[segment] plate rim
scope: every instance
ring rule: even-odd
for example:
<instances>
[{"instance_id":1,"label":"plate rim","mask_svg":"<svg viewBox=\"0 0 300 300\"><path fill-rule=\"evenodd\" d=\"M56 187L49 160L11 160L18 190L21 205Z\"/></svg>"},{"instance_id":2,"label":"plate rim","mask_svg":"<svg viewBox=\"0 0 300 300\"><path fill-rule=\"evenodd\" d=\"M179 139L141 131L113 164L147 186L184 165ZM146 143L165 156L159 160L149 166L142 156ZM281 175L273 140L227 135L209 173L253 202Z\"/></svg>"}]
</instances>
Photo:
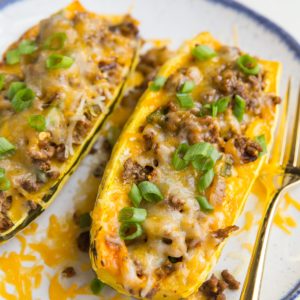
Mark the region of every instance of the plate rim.
<instances>
[{"instance_id":1,"label":"plate rim","mask_svg":"<svg viewBox=\"0 0 300 300\"><path fill-rule=\"evenodd\" d=\"M295 55L300 62L300 42L298 42L296 38L285 29L274 21L249 7L245 5L234 0L205 0L205 1L222 5L222 6L227 7L231 9L248 17L257 23L258 23L264 27L269 31L281 38ZM7 7L23 0L0 0L0 11Z\"/></svg>"}]
</instances>

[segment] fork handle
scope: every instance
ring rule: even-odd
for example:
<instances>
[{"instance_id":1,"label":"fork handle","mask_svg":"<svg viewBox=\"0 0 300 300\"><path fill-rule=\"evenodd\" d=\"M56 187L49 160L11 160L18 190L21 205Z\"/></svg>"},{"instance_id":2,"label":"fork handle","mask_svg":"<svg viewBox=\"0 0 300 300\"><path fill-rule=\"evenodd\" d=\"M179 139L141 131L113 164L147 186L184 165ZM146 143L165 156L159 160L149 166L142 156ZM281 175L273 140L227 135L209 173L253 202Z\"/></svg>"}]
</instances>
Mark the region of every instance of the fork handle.
<instances>
[{"instance_id":1,"label":"fork handle","mask_svg":"<svg viewBox=\"0 0 300 300\"><path fill-rule=\"evenodd\" d=\"M281 196L283 190L279 190L274 196L272 200L267 208L263 221L260 226L256 238L254 248L252 252L251 260L249 265L242 292L239 300L258 300L259 298L260 291L263 274L265 260L268 241L270 233L271 227L275 212L279 202L277 198Z\"/></svg>"}]
</instances>

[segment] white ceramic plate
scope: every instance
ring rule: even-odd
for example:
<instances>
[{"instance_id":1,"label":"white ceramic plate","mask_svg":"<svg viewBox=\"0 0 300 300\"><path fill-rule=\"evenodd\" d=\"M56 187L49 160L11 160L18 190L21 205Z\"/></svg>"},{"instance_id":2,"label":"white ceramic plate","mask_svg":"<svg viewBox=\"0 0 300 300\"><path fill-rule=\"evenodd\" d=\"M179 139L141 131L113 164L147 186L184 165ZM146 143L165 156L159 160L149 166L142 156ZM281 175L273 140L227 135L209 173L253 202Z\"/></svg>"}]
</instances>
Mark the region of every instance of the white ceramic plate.
<instances>
[{"instance_id":1,"label":"white ceramic plate","mask_svg":"<svg viewBox=\"0 0 300 300\"><path fill-rule=\"evenodd\" d=\"M240 47L244 50L268 59L279 60L283 65L283 75L281 85L281 93L283 93L288 76L292 76L295 82L300 82L300 45L283 30L265 18L230 0L103 0L82 0L83 4L90 10L100 13L126 13L130 10L135 17L141 21L141 35L148 39L171 39L174 48L187 39L202 31L209 31L217 38L227 44L233 44L233 32L238 31ZM275 299L296 299L298 294L297 284L300 279L300 227L293 227L289 236L274 225L272 233L262 286L261 300ZM0 5L0 48L1 52L24 31L35 23L68 4L69 0L31 0L17 1L1 0ZM90 172L94 169L94 156L88 156L66 185L51 207L36 220L39 225L39 233L29 239L28 244L44 237L50 216L54 214L61 218L70 213L74 210L74 202L84 201L85 197L81 191L83 185L90 185L85 180ZM243 281L250 255L242 245L246 243L253 243L255 226L251 230L230 238L217 265L214 270L217 272L225 268L231 269L239 280ZM49 296L49 277L59 270L59 266L52 268L45 266L41 287L33 290L32 295L25 294L21 295L15 293L13 284L8 286L8 291L16 297L8 299L43 299L62 300L64 296ZM0 255L6 255L10 253L19 251L20 244L18 239L13 239L0 248ZM92 279L92 272L86 272L81 276L77 276L75 280L79 285ZM257 199L251 195L245 208L244 213L256 207ZM295 219L299 218L300 213L290 206L285 213ZM102 299L109 299L113 292L106 287L102 293ZM238 299L240 292L227 292L228 299ZM292 196L300 201L300 189L292 191ZM87 256L79 256L77 260L77 265L87 260ZM92 296L84 296L77 297L83 299L98 299ZM237 223L243 227L244 222L243 215ZM3 272L8 272L0 267L0 281ZM255 216L257 220L261 217L259 210ZM0 294L3 300L9 297ZM293 90L294 96L296 92L295 84ZM40 257L39 263L44 264ZM66 241L71 237L65 236ZM16 282L18 277L16 273Z\"/></svg>"}]
</instances>

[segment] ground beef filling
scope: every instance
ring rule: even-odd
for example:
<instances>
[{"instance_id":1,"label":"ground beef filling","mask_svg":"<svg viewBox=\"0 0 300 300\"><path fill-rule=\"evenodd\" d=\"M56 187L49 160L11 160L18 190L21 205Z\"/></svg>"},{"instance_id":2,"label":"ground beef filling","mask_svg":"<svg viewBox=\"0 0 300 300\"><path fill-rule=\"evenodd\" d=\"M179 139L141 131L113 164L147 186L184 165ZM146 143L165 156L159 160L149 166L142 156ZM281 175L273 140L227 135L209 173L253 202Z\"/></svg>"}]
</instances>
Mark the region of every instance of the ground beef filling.
<instances>
[{"instance_id":1,"label":"ground beef filling","mask_svg":"<svg viewBox=\"0 0 300 300\"><path fill-rule=\"evenodd\" d=\"M123 181L126 183L135 182L139 182L151 179L151 175L154 169L152 166L146 166L144 167L130 158L125 161L124 166L124 170L122 174Z\"/></svg>"},{"instance_id":2,"label":"ground beef filling","mask_svg":"<svg viewBox=\"0 0 300 300\"><path fill-rule=\"evenodd\" d=\"M199 290L202 294L203 294L210 300L226 300L226 296L223 292L228 288L232 290L236 290L239 289L240 283L240 282L236 280L232 274L230 274L228 270L223 270L221 273L222 279L218 279L213 273L211 276L208 280L203 283Z\"/></svg>"},{"instance_id":3,"label":"ground beef filling","mask_svg":"<svg viewBox=\"0 0 300 300\"><path fill-rule=\"evenodd\" d=\"M206 225L207 212L201 207L192 205L189 197L182 197L180 190L176 185L178 181L177 172L182 170L174 170L174 174L165 172L171 167L173 154L179 145L184 143L191 145L202 142L210 143L218 150L220 157L213 166L214 174L209 186L203 191L195 191L195 198L201 192L213 209L222 203L226 195L226 177L233 175L235 165L246 164L256 161L263 149L259 142L246 136L246 132L251 121L260 116L265 108L280 103L280 98L273 95L265 94L265 76L264 71L260 71L258 75L245 75L237 68L236 59L241 55L237 48L223 47L218 55L222 64L214 65L210 68L206 77L201 73L202 69L194 65L179 69L168 77L162 89L162 95L167 98L165 104L147 116L147 122L140 127L140 132L143 138L143 151L138 158L126 158L121 177L124 183L130 184L153 179L153 174L156 176L153 181L167 190L161 203L149 203L145 205L150 215L152 206L160 218L159 212L165 209L171 214L165 217L174 218L174 225L179 220L185 220L185 214L193 212L193 226L188 224L188 229L182 229L184 222L179 222L178 227L171 227L170 231L164 230L164 223L154 233L149 230L148 223L144 223L145 235L150 239L137 239L135 244L138 248L139 243L151 242L151 238L160 244L165 251L161 265L155 269L155 275L159 279L169 276L181 266L187 252L203 245L206 239L212 239L217 246L239 227L234 225L223 228L206 230L201 236L201 231ZM214 275L202 285L201 290L209 299L221 300L225 299L224 289L239 289L239 282L225 269L220 280ZM189 109L181 107L177 98L182 89L183 84L188 81L193 81L195 86L191 93L194 103L194 107ZM245 109L241 121L235 110L235 102L236 96L243 97L245 104ZM228 97L228 104L223 111L213 114L212 106L222 97ZM147 67L141 65L139 70L151 78L152 76ZM193 174L188 174L185 179L194 186ZM140 265L136 265L138 277L144 276ZM150 160L157 161L157 165L142 165ZM151 55L142 59L151 66ZM193 170L196 177L204 174ZM168 254L176 248L176 254ZM179 251L181 257L175 257ZM182 189L187 188L184 182ZM196 61L192 60L191 65ZM184 239L180 234L185 235Z\"/></svg>"},{"instance_id":4,"label":"ground beef filling","mask_svg":"<svg viewBox=\"0 0 300 300\"><path fill-rule=\"evenodd\" d=\"M8 211L9 211L12 205L12 197L10 196L6 196L4 192L0 192L0 232L6 231L7 230L13 226L13 222L11 220L8 215Z\"/></svg>"}]
</instances>

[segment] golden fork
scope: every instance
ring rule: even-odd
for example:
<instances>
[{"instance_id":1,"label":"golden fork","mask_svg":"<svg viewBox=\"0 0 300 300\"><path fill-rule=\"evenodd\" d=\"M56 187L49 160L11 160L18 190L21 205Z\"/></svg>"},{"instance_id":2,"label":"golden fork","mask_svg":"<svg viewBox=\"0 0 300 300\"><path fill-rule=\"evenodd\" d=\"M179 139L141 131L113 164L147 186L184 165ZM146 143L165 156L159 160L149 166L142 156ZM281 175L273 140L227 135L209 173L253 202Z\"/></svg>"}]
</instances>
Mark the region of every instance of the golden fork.
<instances>
[{"instance_id":1,"label":"golden fork","mask_svg":"<svg viewBox=\"0 0 300 300\"><path fill-rule=\"evenodd\" d=\"M267 246L273 219L280 200L283 194L288 190L300 182L300 88L299 91L295 111L291 105L291 80L289 80L287 87L286 96L283 108L283 114L278 128L284 126L284 130L282 139L280 160L279 162L280 166L283 170L283 177L280 187L268 205L261 224L258 231L255 243L250 262L241 295L239 300L258 300L260 292L263 275L265 259L267 250ZM289 116L294 113L294 118ZM291 111L289 115L289 110Z\"/></svg>"}]
</instances>

